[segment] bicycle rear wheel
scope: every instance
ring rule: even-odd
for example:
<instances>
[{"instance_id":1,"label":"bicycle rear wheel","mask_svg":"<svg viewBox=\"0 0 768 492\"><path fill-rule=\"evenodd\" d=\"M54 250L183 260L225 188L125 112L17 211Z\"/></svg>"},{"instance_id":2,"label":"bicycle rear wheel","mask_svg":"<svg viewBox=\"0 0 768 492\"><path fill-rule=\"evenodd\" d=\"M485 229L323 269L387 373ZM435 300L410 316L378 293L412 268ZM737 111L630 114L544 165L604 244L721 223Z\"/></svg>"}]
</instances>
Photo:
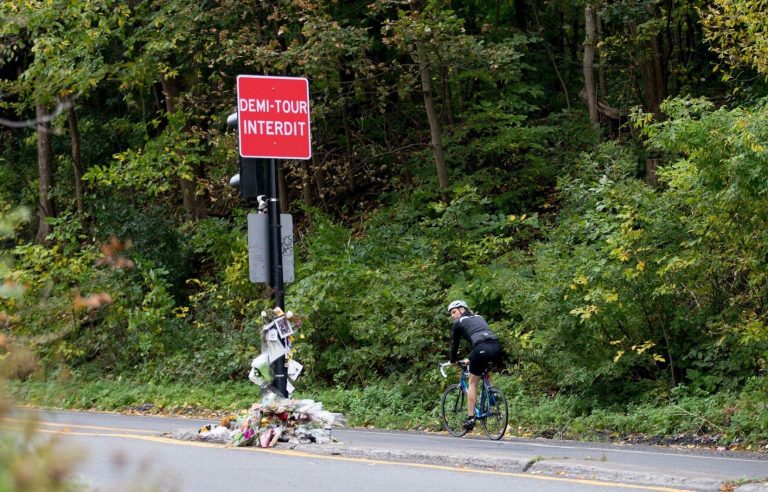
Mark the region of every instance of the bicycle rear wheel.
<instances>
[{"instance_id":1,"label":"bicycle rear wheel","mask_svg":"<svg viewBox=\"0 0 768 492\"><path fill-rule=\"evenodd\" d=\"M487 396L487 408L483 409L483 413L487 416L481 421L485 433L491 440L498 440L502 438L506 431L508 423L508 406L506 398L500 390L494 388L490 390Z\"/></svg>"},{"instance_id":2,"label":"bicycle rear wheel","mask_svg":"<svg viewBox=\"0 0 768 492\"><path fill-rule=\"evenodd\" d=\"M467 414L466 405L466 394L459 384L452 384L444 392L441 398L441 414L443 427L452 435L456 437L460 437L466 434L467 430L463 426Z\"/></svg>"}]
</instances>

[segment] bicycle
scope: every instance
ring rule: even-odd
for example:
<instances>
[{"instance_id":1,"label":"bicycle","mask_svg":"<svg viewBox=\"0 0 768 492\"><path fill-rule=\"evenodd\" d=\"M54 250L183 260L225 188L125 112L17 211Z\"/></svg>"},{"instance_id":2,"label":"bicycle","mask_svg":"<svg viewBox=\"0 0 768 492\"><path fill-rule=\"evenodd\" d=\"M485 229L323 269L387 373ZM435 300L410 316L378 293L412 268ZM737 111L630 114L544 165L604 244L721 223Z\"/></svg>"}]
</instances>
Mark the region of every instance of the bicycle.
<instances>
[{"instance_id":1,"label":"bicycle","mask_svg":"<svg viewBox=\"0 0 768 492\"><path fill-rule=\"evenodd\" d=\"M508 406L507 401L500 389L493 387L487 369L482 376L482 388L479 392L475 408L475 417L482 427L487 437L493 440L500 440L505 434L508 423ZM457 363L461 368L459 383L451 384L443 393L441 399L441 414L443 427L453 436L462 437L469 431L463 427L466 417L469 370L467 364L463 362ZM444 379L448 377L444 368L452 364L448 362L439 365L440 372Z\"/></svg>"}]
</instances>

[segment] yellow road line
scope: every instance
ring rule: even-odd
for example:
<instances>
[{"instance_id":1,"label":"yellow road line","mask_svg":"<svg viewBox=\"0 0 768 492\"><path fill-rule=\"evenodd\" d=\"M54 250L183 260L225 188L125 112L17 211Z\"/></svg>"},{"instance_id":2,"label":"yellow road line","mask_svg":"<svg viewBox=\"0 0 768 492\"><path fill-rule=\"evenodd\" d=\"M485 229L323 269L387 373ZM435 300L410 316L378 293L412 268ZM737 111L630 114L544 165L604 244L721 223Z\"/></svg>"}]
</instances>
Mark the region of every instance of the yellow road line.
<instances>
[{"instance_id":1,"label":"yellow road line","mask_svg":"<svg viewBox=\"0 0 768 492\"><path fill-rule=\"evenodd\" d=\"M174 445L223 449L230 449L243 452L258 452L284 456L338 461L367 464L393 466L404 466L412 468L422 468L455 472L513 477L533 480L562 482L601 487L610 487L661 492L686 492L686 489L681 489L657 486L636 485L618 482L606 482L594 480L547 476L524 473L507 472L469 468L463 468L440 465L394 461L377 460L368 458L348 457L333 455L324 455L301 451L270 448L242 447L224 447L220 444L195 441L184 441L158 436L115 433L77 432L69 435L100 437L125 438ZM63 434L62 432L48 429L39 429L40 432L58 434ZM104 427L108 430L113 428Z\"/></svg>"},{"instance_id":2,"label":"yellow road line","mask_svg":"<svg viewBox=\"0 0 768 492\"><path fill-rule=\"evenodd\" d=\"M157 434L161 431L157 431L129 428L131 429L109 427L90 425L79 425L75 424L59 423L12 418L0 418L0 423L8 422L27 423L31 422L38 425L53 427L73 428L80 429L80 428L87 429L107 430L111 431L134 432L152 434ZM5 428L9 427L3 426Z\"/></svg>"}]
</instances>

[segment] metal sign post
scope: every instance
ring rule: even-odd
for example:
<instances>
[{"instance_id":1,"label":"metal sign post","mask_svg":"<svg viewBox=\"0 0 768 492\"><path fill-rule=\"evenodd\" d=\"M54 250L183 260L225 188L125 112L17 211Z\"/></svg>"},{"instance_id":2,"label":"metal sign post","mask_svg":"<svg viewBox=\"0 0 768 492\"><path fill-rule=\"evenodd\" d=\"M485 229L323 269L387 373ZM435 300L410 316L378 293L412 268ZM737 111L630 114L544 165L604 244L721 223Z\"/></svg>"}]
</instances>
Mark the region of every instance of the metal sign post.
<instances>
[{"instance_id":1,"label":"metal sign post","mask_svg":"<svg viewBox=\"0 0 768 492\"><path fill-rule=\"evenodd\" d=\"M270 196L268 204L270 263L271 264L270 285L272 296L276 304L280 309L284 309L284 285L282 259L280 212L279 195L276 176L276 159L269 159L269 170ZM288 397L287 386L287 377L286 358L284 354L273 363L274 379L274 386L283 397ZM281 343L286 344L286 340L282 339Z\"/></svg>"},{"instance_id":2,"label":"metal sign post","mask_svg":"<svg viewBox=\"0 0 768 492\"><path fill-rule=\"evenodd\" d=\"M267 200L269 262L270 266L269 283L271 294L277 307L284 309L283 241L277 179L276 159L309 159L311 155L309 94L308 80L304 78L239 75L237 79L238 143L240 156L244 158L267 158L269 167L269 190ZM273 362L274 379L273 385L282 396L287 397L287 380L286 357L282 356ZM241 183L241 191L249 185Z\"/></svg>"}]
</instances>

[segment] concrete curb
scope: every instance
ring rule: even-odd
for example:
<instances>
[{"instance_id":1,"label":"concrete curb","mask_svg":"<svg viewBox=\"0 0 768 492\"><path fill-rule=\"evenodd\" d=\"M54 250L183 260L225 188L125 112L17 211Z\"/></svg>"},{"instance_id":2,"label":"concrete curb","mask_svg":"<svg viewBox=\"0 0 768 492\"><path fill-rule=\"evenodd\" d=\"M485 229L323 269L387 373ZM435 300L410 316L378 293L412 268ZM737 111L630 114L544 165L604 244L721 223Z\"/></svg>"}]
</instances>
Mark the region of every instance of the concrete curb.
<instances>
[{"instance_id":1,"label":"concrete curb","mask_svg":"<svg viewBox=\"0 0 768 492\"><path fill-rule=\"evenodd\" d=\"M717 491L724 490L722 480L702 474L694 476L660 474L648 469L628 469L624 466L602 463L563 459L553 459L531 460L519 457L499 457L481 456L458 453L448 453L417 451L387 450L378 448L352 447L337 444L327 445L308 445L279 446L285 449L291 449L314 454L413 464L425 464L457 468L465 468L523 474L534 474L554 477L593 480L649 486L675 488L700 491ZM745 485L731 490L739 492L768 492L768 484L756 484Z\"/></svg>"},{"instance_id":2,"label":"concrete curb","mask_svg":"<svg viewBox=\"0 0 768 492\"><path fill-rule=\"evenodd\" d=\"M411 464L425 464L450 467L472 468L486 470L501 471L515 473L523 473L531 464L529 459L516 457L504 458L480 457L464 453L450 453L398 450L387 450L379 448L357 447L350 447L338 444L322 445L307 444L281 447L314 454L327 455Z\"/></svg>"},{"instance_id":3,"label":"concrete curb","mask_svg":"<svg viewBox=\"0 0 768 492\"><path fill-rule=\"evenodd\" d=\"M607 463L593 463L575 460L559 460L547 459L535 463L528 471L535 473L539 473L551 476L556 476L626 483L642 485L686 489L686 490L721 491L722 480L702 474L700 476L660 474L649 469L628 469L624 466Z\"/></svg>"},{"instance_id":4,"label":"concrete curb","mask_svg":"<svg viewBox=\"0 0 768 492\"><path fill-rule=\"evenodd\" d=\"M763 483L753 483L740 486L734 489L734 491L739 492L768 492L768 481Z\"/></svg>"}]
</instances>

